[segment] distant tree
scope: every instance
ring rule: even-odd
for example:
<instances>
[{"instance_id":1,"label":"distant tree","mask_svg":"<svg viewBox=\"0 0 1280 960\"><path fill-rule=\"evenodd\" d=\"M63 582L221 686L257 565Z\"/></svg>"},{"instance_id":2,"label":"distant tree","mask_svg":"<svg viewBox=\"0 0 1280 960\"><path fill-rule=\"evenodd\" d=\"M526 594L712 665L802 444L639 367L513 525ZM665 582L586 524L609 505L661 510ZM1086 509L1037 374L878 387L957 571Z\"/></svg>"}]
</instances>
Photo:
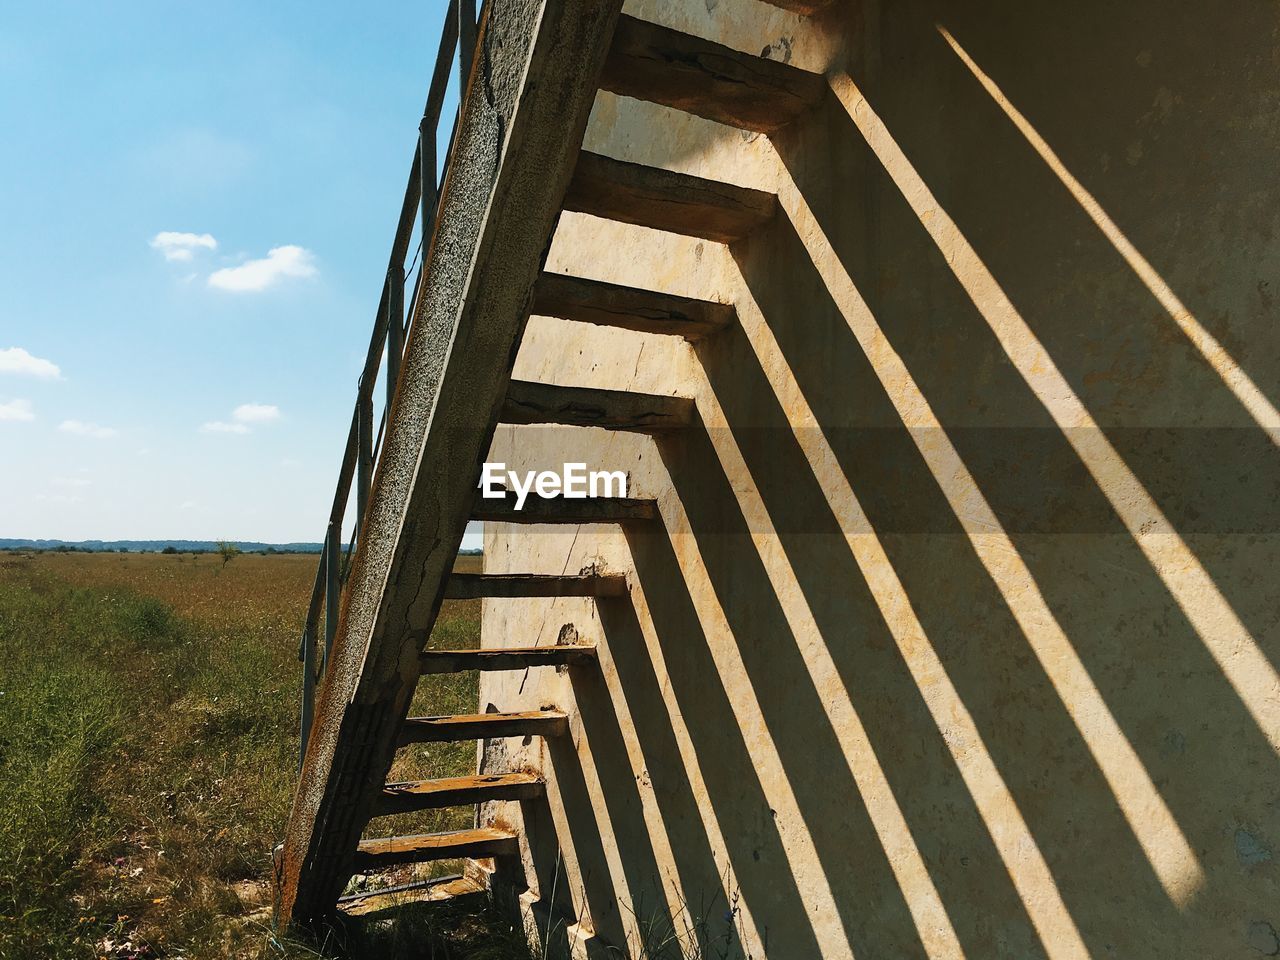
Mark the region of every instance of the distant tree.
<instances>
[{"instance_id":1,"label":"distant tree","mask_svg":"<svg viewBox=\"0 0 1280 960\"><path fill-rule=\"evenodd\" d=\"M216 551L221 558L223 567L242 552L238 546L232 542L220 540L216 542Z\"/></svg>"},{"instance_id":2,"label":"distant tree","mask_svg":"<svg viewBox=\"0 0 1280 960\"><path fill-rule=\"evenodd\" d=\"M175 546L171 545L166 545L160 552L165 555L174 555L179 552Z\"/></svg>"}]
</instances>

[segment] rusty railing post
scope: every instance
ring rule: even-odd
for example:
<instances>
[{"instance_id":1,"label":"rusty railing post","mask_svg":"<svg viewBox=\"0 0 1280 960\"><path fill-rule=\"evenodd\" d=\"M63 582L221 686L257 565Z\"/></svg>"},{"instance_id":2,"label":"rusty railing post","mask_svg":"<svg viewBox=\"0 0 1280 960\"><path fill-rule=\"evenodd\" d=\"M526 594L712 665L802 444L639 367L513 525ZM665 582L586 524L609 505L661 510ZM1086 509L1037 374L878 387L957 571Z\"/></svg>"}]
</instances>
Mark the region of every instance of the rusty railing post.
<instances>
[{"instance_id":1,"label":"rusty railing post","mask_svg":"<svg viewBox=\"0 0 1280 960\"><path fill-rule=\"evenodd\" d=\"M420 122L419 139L420 168L419 172L420 188L421 232L425 258L436 204L437 176L436 168L437 162L435 136L436 137L435 120L425 115Z\"/></svg>"},{"instance_id":2,"label":"rusty railing post","mask_svg":"<svg viewBox=\"0 0 1280 960\"><path fill-rule=\"evenodd\" d=\"M396 391L400 369L403 358L405 333L404 318L404 289L405 277L403 265L393 267L388 271L387 284L388 318L386 407L389 414Z\"/></svg>"},{"instance_id":3,"label":"rusty railing post","mask_svg":"<svg viewBox=\"0 0 1280 960\"><path fill-rule=\"evenodd\" d=\"M472 70L476 46L477 25L475 0L455 0L455 6L458 22L460 77L460 98L465 96L466 86Z\"/></svg>"},{"instance_id":4,"label":"rusty railing post","mask_svg":"<svg viewBox=\"0 0 1280 960\"><path fill-rule=\"evenodd\" d=\"M341 547L340 543L341 529L337 522L330 521L325 543L326 594L325 601L325 657L324 662L327 667L336 633L340 603L339 573L341 560Z\"/></svg>"},{"instance_id":5,"label":"rusty railing post","mask_svg":"<svg viewBox=\"0 0 1280 960\"><path fill-rule=\"evenodd\" d=\"M314 714L314 706L316 679L315 671L316 638L313 624L309 623L305 626L302 641L303 684L300 723L300 747L298 765L300 771L304 761Z\"/></svg>"},{"instance_id":6,"label":"rusty railing post","mask_svg":"<svg viewBox=\"0 0 1280 960\"><path fill-rule=\"evenodd\" d=\"M359 537L366 511L372 482L373 416L372 382L366 383L362 376L359 387L358 402L358 440L357 481L357 509L355 537Z\"/></svg>"}]
</instances>

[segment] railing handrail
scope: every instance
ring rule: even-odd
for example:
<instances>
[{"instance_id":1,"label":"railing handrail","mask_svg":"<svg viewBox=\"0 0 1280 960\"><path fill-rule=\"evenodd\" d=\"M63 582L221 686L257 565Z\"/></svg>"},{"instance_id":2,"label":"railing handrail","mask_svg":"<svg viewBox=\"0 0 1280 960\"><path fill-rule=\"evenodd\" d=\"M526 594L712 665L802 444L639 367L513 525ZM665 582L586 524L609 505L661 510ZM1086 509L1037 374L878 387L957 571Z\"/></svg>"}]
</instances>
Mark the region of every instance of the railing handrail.
<instances>
[{"instance_id":1,"label":"railing handrail","mask_svg":"<svg viewBox=\"0 0 1280 960\"><path fill-rule=\"evenodd\" d=\"M357 521L347 557L358 547L367 502L387 426L407 336L421 291L440 194L436 145L441 116L456 56L460 66L459 112L474 61L477 27L475 0L450 0L426 101L366 358L358 383L357 397L326 530L325 540L303 628L299 656L304 665L300 765L305 755L313 713L315 684L329 659L328 643L332 641L342 580L337 574L344 554L339 543L353 482L357 482ZM404 286L408 279L405 263L416 221L421 223L421 262L409 302L408 320L404 310ZM384 352L388 360L387 401L374 441L372 419L373 396ZM315 656L322 610L326 618L326 648L322 659ZM443 167L447 171L457 130L456 117Z\"/></svg>"}]
</instances>

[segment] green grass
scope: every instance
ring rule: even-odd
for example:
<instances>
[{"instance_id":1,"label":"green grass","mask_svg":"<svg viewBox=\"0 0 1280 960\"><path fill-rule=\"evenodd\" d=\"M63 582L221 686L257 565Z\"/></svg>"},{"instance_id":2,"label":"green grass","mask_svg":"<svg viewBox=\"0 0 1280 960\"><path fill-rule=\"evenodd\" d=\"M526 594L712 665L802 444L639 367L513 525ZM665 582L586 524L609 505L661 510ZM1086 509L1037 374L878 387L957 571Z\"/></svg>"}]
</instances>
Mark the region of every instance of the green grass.
<instances>
[{"instance_id":1,"label":"green grass","mask_svg":"<svg viewBox=\"0 0 1280 960\"><path fill-rule=\"evenodd\" d=\"M107 611L83 593L37 594L0 586L0 912L0 957L84 955L76 949L90 932L72 898L77 885L77 853L100 854L110 842L107 807L92 787L92 778L102 767L100 758L115 748L122 735L128 703L108 671L53 640L55 631L65 628L84 631L87 644L100 651L102 642L119 637L135 610L120 607Z\"/></svg>"},{"instance_id":2,"label":"green grass","mask_svg":"<svg viewBox=\"0 0 1280 960\"><path fill-rule=\"evenodd\" d=\"M0 724L0 913L0 958L153 954L178 946L199 957L206 942L223 940L226 921L260 896L266 857L287 808L293 773L293 699L276 657L244 633L218 634L177 616L167 604L125 589L81 589L44 576L32 566L26 577L6 577L0 587Z\"/></svg>"},{"instance_id":3,"label":"green grass","mask_svg":"<svg viewBox=\"0 0 1280 960\"><path fill-rule=\"evenodd\" d=\"M315 952L278 946L270 931L269 853L282 835L296 775L298 678L297 639L314 558L237 558L224 568L182 556L0 556L0 960L59 960L64 957L307 957ZM425 747L396 763L408 775L453 776L474 772L474 744ZM420 707L433 712L472 712L476 702L476 677L431 678L417 694ZM438 639L454 647L478 644L479 604L455 604L443 612ZM376 936L410 940L412 926L382 923ZM450 828L449 813L437 825L416 823L414 830ZM351 956L365 955L353 940Z\"/></svg>"}]
</instances>

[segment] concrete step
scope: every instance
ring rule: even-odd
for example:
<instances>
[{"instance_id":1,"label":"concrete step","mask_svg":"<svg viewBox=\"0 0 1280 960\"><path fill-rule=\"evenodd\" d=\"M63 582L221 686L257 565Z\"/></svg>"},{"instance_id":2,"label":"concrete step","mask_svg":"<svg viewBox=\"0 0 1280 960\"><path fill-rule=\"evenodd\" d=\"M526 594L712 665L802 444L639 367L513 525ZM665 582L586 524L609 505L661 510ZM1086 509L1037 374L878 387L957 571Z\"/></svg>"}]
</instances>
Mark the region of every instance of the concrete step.
<instances>
[{"instance_id":1,"label":"concrete step","mask_svg":"<svg viewBox=\"0 0 1280 960\"><path fill-rule=\"evenodd\" d=\"M365 891L341 897L337 904L338 911L344 916L373 918L385 914L389 920L395 916L395 912L410 904L444 903L474 905L475 909L482 909L487 900L487 889L473 879L456 876Z\"/></svg>"},{"instance_id":2,"label":"concrete step","mask_svg":"<svg viewBox=\"0 0 1280 960\"><path fill-rule=\"evenodd\" d=\"M482 775L387 784L375 800L373 817L385 816L446 807L469 805L488 801L533 799L544 794L544 784L541 778L529 773L510 773L497 775Z\"/></svg>"},{"instance_id":3,"label":"concrete step","mask_svg":"<svg viewBox=\"0 0 1280 960\"><path fill-rule=\"evenodd\" d=\"M484 598L575 597L614 597L627 595L626 577L622 575L581 575L555 576L528 574L501 575L489 574L465 574L453 573L446 585L445 599L462 600Z\"/></svg>"},{"instance_id":4,"label":"concrete step","mask_svg":"<svg viewBox=\"0 0 1280 960\"><path fill-rule=\"evenodd\" d=\"M773 218L777 210L777 197L770 193L615 159L585 150L580 154L574 175L565 197L564 209L608 219L723 243L731 243L742 239Z\"/></svg>"},{"instance_id":5,"label":"concrete step","mask_svg":"<svg viewBox=\"0 0 1280 960\"><path fill-rule=\"evenodd\" d=\"M595 427L630 432L655 433L687 426L692 420L694 405L691 399L614 390L564 386L512 379L498 422L510 424L555 424L567 426Z\"/></svg>"},{"instance_id":6,"label":"concrete step","mask_svg":"<svg viewBox=\"0 0 1280 960\"><path fill-rule=\"evenodd\" d=\"M826 9L833 5L834 0L764 0L762 1L783 9L806 16L810 16Z\"/></svg>"},{"instance_id":7,"label":"concrete step","mask_svg":"<svg viewBox=\"0 0 1280 960\"><path fill-rule=\"evenodd\" d=\"M518 840L516 835L507 831L489 828L476 829L443 833L395 837L361 841L352 859L352 872L368 872L401 865L451 859L510 856L518 855Z\"/></svg>"},{"instance_id":8,"label":"concrete step","mask_svg":"<svg viewBox=\"0 0 1280 960\"><path fill-rule=\"evenodd\" d=\"M600 82L601 88L623 96L654 102L731 126L767 134L785 126L813 108L828 91L825 78L784 63L749 54L654 23L624 15L620 18Z\"/></svg>"},{"instance_id":9,"label":"concrete step","mask_svg":"<svg viewBox=\"0 0 1280 960\"><path fill-rule=\"evenodd\" d=\"M554 273L543 273L535 288L532 310L534 314L654 334L682 336L691 341L703 339L731 325L737 318L733 306Z\"/></svg>"},{"instance_id":10,"label":"concrete step","mask_svg":"<svg viewBox=\"0 0 1280 960\"><path fill-rule=\"evenodd\" d=\"M454 673L472 670L491 671L524 669L531 667L593 664L596 659L595 647L586 645L563 645L557 646L514 648L496 648L448 651L423 651L420 661L422 674Z\"/></svg>"},{"instance_id":11,"label":"concrete step","mask_svg":"<svg viewBox=\"0 0 1280 960\"><path fill-rule=\"evenodd\" d=\"M530 494L521 509L517 510L515 493L509 493L503 498L476 497L471 516L473 520L534 524L583 524L622 523L657 519L659 515L656 501L630 498L608 498L568 499L556 497L543 498Z\"/></svg>"},{"instance_id":12,"label":"concrete step","mask_svg":"<svg viewBox=\"0 0 1280 960\"><path fill-rule=\"evenodd\" d=\"M568 733L568 717L562 711L548 711L496 713L409 718L405 722L399 738L399 746L405 746L417 743L452 742L508 737L560 736Z\"/></svg>"}]
</instances>

